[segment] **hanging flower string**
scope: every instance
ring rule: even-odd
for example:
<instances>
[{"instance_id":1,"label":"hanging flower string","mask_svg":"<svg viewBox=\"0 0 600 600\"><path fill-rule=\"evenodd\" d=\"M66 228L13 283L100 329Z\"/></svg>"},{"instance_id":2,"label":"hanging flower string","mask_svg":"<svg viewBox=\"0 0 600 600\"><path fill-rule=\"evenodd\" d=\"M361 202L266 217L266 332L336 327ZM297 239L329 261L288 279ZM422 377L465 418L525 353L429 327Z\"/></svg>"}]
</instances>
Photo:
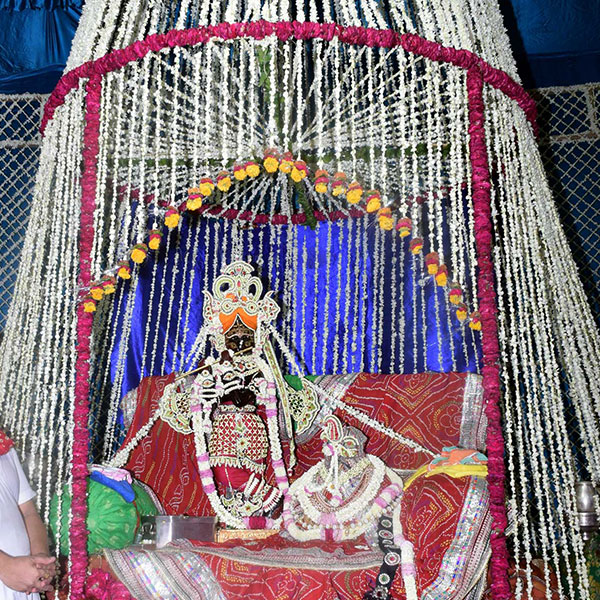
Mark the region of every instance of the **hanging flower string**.
<instances>
[{"instance_id":1,"label":"hanging flower string","mask_svg":"<svg viewBox=\"0 0 600 600\"><path fill-rule=\"evenodd\" d=\"M270 148L265 151L262 166L267 175L275 175L278 171L287 175L296 183L307 180L317 194L331 193L336 198L345 198L350 206L346 211L337 208L326 214L320 211L312 211L317 221L335 221L340 219L364 217L365 213L375 214L380 228L386 231L396 230L401 238L409 236L413 229L412 219L405 216L395 219L391 207L382 205L382 197L379 190L369 190L365 192L361 183L355 180L346 186L347 176L342 172L336 172L332 179L326 170L316 169L313 176L304 161L295 159L290 151L280 155L276 149ZM289 224L299 225L307 223L306 213L293 213L289 219L286 215L278 214L255 213L249 210L241 212L237 209L208 203L215 187L224 194L230 190L234 182L244 182L247 178L256 179L261 173L261 166L258 161L251 160L241 164L234 164L231 171L221 171L214 182L211 177L201 177L199 185L188 189L188 199L179 209L169 205L164 212L164 224L169 230L179 226L181 212L200 213L241 221L252 221L253 226ZM459 304L455 298L463 299L463 290L455 283L448 289L448 267L440 263L439 254L431 251L423 258L428 273L438 287L447 288L447 298L453 304ZM147 258L150 250L158 250L162 240L162 231L154 227L148 234L147 242L135 244L129 253L129 259L140 266ZM92 284L84 303L85 312L95 312L99 301L114 290L114 285L104 288L107 282L116 280L110 271L99 281ZM127 259L119 263L115 273L119 278L127 280L131 278L131 267ZM409 251L415 255L420 254L423 247L423 238L413 238L409 244ZM479 312L473 312L468 318L468 326L474 330L481 330ZM455 316L461 323L467 320L468 312L461 306L455 310Z\"/></svg>"},{"instance_id":2,"label":"hanging flower string","mask_svg":"<svg viewBox=\"0 0 600 600\"><path fill-rule=\"evenodd\" d=\"M89 379L90 339L94 317L87 309L89 299L85 299L78 305L77 330L77 364L75 384L75 394L72 471L72 519L69 533L71 558L71 596L77 600L83 599L87 564L87 534L86 525L87 503L88 448L89 436L88 424L89 404ZM97 160L99 145L99 116L101 96L101 77L94 77L88 81L86 88L85 121L84 136L82 189L80 217L79 260L79 283L81 288L90 287L91 271L91 254L94 235L94 226L93 217L96 206L96 192ZM94 287L96 296L103 295L104 285Z\"/></svg>"},{"instance_id":3,"label":"hanging flower string","mask_svg":"<svg viewBox=\"0 0 600 600\"><path fill-rule=\"evenodd\" d=\"M475 239L478 257L478 291L481 314L477 327L483 328L482 347L484 365L482 369L484 396L487 417L488 483L490 495L490 511L493 517L491 540L492 552L491 563L492 591L494 600L508 600L512 594L508 580L509 564L505 533L507 522L504 485L505 479L504 446L500 408L499 342L498 337L497 310L492 251L492 231L490 185L490 178L484 126L483 76L479 65L475 65L467 72L467 82L469 117L469 142L472 178Z\"/></svg>"}]
</instances>

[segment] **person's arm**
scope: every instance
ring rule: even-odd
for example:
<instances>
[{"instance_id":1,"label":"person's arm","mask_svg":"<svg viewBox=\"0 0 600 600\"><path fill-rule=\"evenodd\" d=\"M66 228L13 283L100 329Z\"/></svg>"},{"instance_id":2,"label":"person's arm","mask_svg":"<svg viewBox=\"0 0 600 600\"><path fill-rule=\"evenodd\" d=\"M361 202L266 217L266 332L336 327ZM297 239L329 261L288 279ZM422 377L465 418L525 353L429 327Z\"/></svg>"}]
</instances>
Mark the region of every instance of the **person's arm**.
<instances>
[{"instance_id":1,"label":"person's arm","mask_svg":"<svg viewBox=\"0 0 600 600\"><path fill-rule=\"evenodd\" d=\"M49 580L46 574L49 570L53 572L53 568L54 558L48 557L19 556L14 557L0 551L0 580L7 586L15 591L29 593L40 591L45 591L51 589L49 585Z\"/></svg>"},{"instance_id":2,"label":"person's arm","mask_svg":"<svg viewBox=\"0 0 600 600\"><path fill-rule=\"evenodd\" d=\"M46 528L40 517L33 500L29 500L24 503L19 505L19 509L23 517L30 543L30 550L32 556L40 555L49 556L49 550L47 532Z\"/></svg>"},{"instance_id":3,"label":"person's arm","mask_svg":"<svg viewBox=\"0 0 600 600\"><path fill-rule=\"evenodd\" d=\"M30 544L30 550L31 556L34 560L39 572L38 579L35 587L35 591L48 591L52 589L51 582L55 574L55 561L54 557L50 557L49 551L47 531L40 517L33 500L29 500L24 503L19 505L19 509L23 517L25 524Z\"/></svg>"}]
</instances>

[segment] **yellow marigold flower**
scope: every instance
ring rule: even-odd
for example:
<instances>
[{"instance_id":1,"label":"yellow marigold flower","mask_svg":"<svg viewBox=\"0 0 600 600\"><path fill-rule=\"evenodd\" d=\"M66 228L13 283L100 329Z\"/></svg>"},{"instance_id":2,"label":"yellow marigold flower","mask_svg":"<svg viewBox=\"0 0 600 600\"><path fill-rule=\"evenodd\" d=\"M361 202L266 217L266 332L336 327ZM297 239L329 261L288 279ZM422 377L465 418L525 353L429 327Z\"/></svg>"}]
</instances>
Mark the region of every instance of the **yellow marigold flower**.
<instances>
[{"instance_id":1,"label":"yellow marigold flower","mask_svg":"<svg viewBox=\"0 0 600 600\"><path fill-rule=\"evenodd\" d=\"M350 204L356 204L360 201L363 192L362 189L349 189L346 194L346 198Z\"/></svg>"},{"instance_id":2,"label":"yellow marigold flower","mask_svg":"<svg viewBox=\"0 0 600 600\"><path fill-rule=\"evenodd\" d=\"M146 244L138 244L132 248L130 257L137 265L143 263L146 258L147 254L147 248Z\"/></svg>"},{"instance_id":3,"label":"yellow marigold flower","mask_svg":"<svg viewBox=\"0 0 600 600\"><path fill-rule=\"evenodd\" d=\"M459 321L463 322L467 317L467 311L460 308L456 310L456 315Z\"/></svg>"},{"instance_id":4,"label":"yellow marigold flower","mask_svg":"<svg viewBox=\"0 0 600 600\"><path fill-rule=\"evenodd\" d=\"M234 176L238 181L242 181L247 177L247 173L245 168L239 165L235 165L237 166L234 166Z\"/></svg>"},{"instance_id":5,"label":"yellow marigold flower","mask_svg":"<svg viewBox=\"0 0 600 600\"><path fill-rule=\"evenodd\" d=\"M363 193L363 189L359 182L352 182L348 187L346 194L346 198L349 203L354 204L358 203L361 199Z\"/></svg>"},{"instance_id":6,"label":"yellow marigold flower","mask_svg":"<svg viewBox=\"0 0 600 600\"><path fill-rule=\"evenodd\" d=\"M206 178L201 180L198 190L201 195L205 197L211 195L214 188L215 187L213 181L210 179Z\"/></svg>"},{"instance_id":7,"label":"yellow marigold flower","mask_svg":"<svg viewBox=\"0 0 600 600\"><path fill-rule=\"evenodd\" d=\"M222 192L228 192L231 187L232 183L231 178L228 172L222 172L217 179L217 185L218 189Z\"/></svg>"},{"instance_id":8,"label":"yellow marigold flower","mask_svg":"<svg viewBox=\"0 0 600 600\"><path fill-rule=\"evenodd\" d=\"M419 254L422 250L423 246L423 240L420 238L413 238L410 242L409 246L409 250L415 255Z\"/></svg>"},{"instance_id":9,"label":"yellow marigold flower","mask_svg":"<svg viewBox=\"0 0 600 600\"><path fill-rule=\"evenodd\" d=\"M279 170L286 174L290 174L293 166L293 156L291 152L287 152L283 154L282 159L279 166Z\"/></svg>"},{"instance_id":10,"label":"yellow marigold flower","mask_svg":"<svg viewBox=\"0 0 600 600\"><path fill-rule=\"evenodd\" d=\"M198 210L202 205L202 198L199 196L194 196L196 197L192 197L187 200L186 205L187 209L191 211Z\"/></svg>"},{"instance_id":11,"label":"yellow marigold flower","mask_svg":"<svg viewBox=\"0 0 600 600\"><path fill-rule=\"evenodd\" d=\"M160 247L160 243L161 239L160 237L153 237L149 239L148 245L151 250L156 250Z\"/></svg>"},{"instance_id":12,"label":"yellow marigold flower","mask_svg":"<svg viewBox=\"0 0 600 600\"><path fill-rule=\"evenodd\" d=\"M260 173L260 167L257 163L253 162L248 162L245 166L245 171L248 176L253 178L258 176Z\"/></svg>"},{"instance_id":13,"label":"yellow marigold flower","mask_svg":"<svg viewBox=\"0 0 600 600\"><path fill-rule=\"evenodd\" d=\"M477 310L470 315L469 327L473 330L478 331L482 330L482 326L480 318L480 314Z\"/></svg>"},{"instance_id":14,"label":"yellow marigold flower","mask_svg":"<svg viewBox=\"0 0 600 600\"><path fill-rule=\"evenodd\" d=\"M366 207L367 212L370 213L377 212L381 207L381 201L380 197L376 196L372 196L369 200Z\"/></svg>"},{"instance_id":15,"label":"yellow marigold flower","mask_svg":"<svg viewBox=\"0 0 600 600\"><path fill-rule=\"evenodd\" d=\"M86 298L83 304L84 308L84 312L89 313L91 313L96 311L96 301L92 298Z\"/></svg>"},{"instance_id":16,"label":"yellow marigold flower","mask_svg":"<svg viewBox=\"0 0 600 600\"><path fill-rule=\"evenodd\" d=\"M394 226L394 223L393 218L383 215L379 217L379 224L380 228L387 231L392 230Z\"/></svg>"},{"instance_id":17,"label":"yellow marigold flower","mask_svg":"<svg viewBox=\"0 0 600 600\"><path fill-rule=\"evenodd\" d=\"M113 294L116 290L116 282L115 278L112 276L107 279L103 281L103 290L105 295Z\"/></svg>"},{"instance_id":18,"label":"yellow marigold flower","mask_svg":"<svg viewBox=\"0 0 600 600\"><path fill-rule=\"evenodd\" d=\"M90 290L90 296L95 300L101 300L104 294L104 292L101 286L97 284L95 284Z\"/></svg>"},{"instance_id":19,"label":"yellow marigold flower","mask_svg":"<svg viewBox=\"0 0 600 600\"><path fill-rule=\"evenodd\" d=\"M328 188L327 183L323 182L319 182L315 184L315 188L316 192L321 193L326 193Z\"/></svg>"},{"instance_id":20,"label":"yellow marigold flower","mask_svg":"<svg viewBox=\"0 0 600 600\"><path fill-rule=\"evenodd\" d=\"M307 175L307 169L306 164L302 161L296 161L293 166L290 175L293 181L297 183L303 180Z\"/></svg>"},{"instance_id":21,"label":"yellow marigold flower","mask_svg":"<svg viewBox=\"0 0 600 600\"><path fill-rule=\"evenodd\" d=\"M438 272L435 277L436 283L438 286L442 287L446 285L447 281L447 274Z\"/></svg>"},{"instance_id":22,"label":"yellow marigold flower","mask_svg":"<svg viewBox=\"0 0 600 600\"><path fill-rule=\"evenodd\" d=\"M172 229L176 227L177 227L178 224L180 219L180 216L178 212L172 212L174 213L167 214L165 218L165 224L168 228Z\"/></svg>"},{"instance_id":23,"label":"yellow marigold flower","mask_svg":"<svg viewBox=\"0 0 600 600\"><path fill-rule=\"evenodd\" d=\"M463 297L462 290L459 285L455 283L452 286L452 288L449 293L449 299L452 304L457 305L462 302Z\"/></svg>"},{"instance_id":24,"label":"yellow marigold flower","mask_svg":"<svg viewBox=\"0 0 600 600\"><path fill-rule=\"evenodd\" d=\"M279 161L273 156L268 156L263 160L263 165L267 173L274 173L278 170L279 166Z\"/></svg>"},{"instance_id":25,"label":"yellow marigold flower","mask_svg":"<svg viewBox=\"0 0 600 600\"><path fill-rule=\"evenodd\" d=\"M128 263L129 262L122 262L124 263L120 263L119 268L117 274L119 278L126 280L131 278L131 268Z\"/></svg>"}]
</instances>

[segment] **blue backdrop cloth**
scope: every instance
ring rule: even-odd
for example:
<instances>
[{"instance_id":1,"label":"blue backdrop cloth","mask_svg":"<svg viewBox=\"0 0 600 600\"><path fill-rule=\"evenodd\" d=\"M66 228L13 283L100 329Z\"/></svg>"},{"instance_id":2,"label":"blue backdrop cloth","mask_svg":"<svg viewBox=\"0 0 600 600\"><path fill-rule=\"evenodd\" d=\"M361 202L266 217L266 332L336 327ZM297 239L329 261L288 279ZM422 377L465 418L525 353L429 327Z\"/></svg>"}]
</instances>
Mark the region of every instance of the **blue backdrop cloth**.
<instances>
[{"instance_id":1,"label":"blue backdrop cloth","mask_svg":"<svg viewBox=\"0 0 600 600\"><path fill-rule=\"evenodd\" d=\"M0 0L0 93L48 93L54 88L64 69L70 50L72 41L81 13L81 2L53 2L40 0L29 2L13 2ZM57 5L53 8L28 8L28 4ZM14 4L17 8L7 9Z\"/></svg>"},{"instance_id":2,"label":"blue backdrop cloth","mask_svg":"<svg viewBox=\"0 0 600 600\"><path fill-rule=\"evenodd\" d=\"M276 300L282 309L275 327L281 331L283 322L291 324L293 351L308 374L377 372L374 350L380 349L382 372L447 371L476 371L480 354L479 335L458 322L442 288L435 285L432 277L424 277L423 256L414 257L408 250L408 241L388 232L379 248L385 265L383 286L373 286L373 272L376 253L376 224L368 230L366 252L360 244L361 227L349 227L347 221L323 224L316 231L304 226L297 226L298 246L296 267L292 271L284 260L289 228L264 228L260 237L250 229L243 231L243 257L256 267L267 290L274 290ZM116 337L110 356L112 381L120 367L125 370L121 394L136 387L144 376L191 369L190 353L202 325L203 290L211 291L213 282L223 266L233 260L231 237L232 227L215 220L185 216L178 240L155 253L139 268L139 281L135 294L129 294L130 282L119 283L109 338ZM282 280L295 272L295 304L286 307ZM398 346L403 336L396 329L402 311L405 325L402 349ZM271 246L279 248L279 257L268 259ZM392 277L401 282L393 294ZM335 340L340 344L340 352L334 352ZM389 268L395 259L397 269ZM382 297L378 289L386 290Z\"/></svg>"}]
</instances>

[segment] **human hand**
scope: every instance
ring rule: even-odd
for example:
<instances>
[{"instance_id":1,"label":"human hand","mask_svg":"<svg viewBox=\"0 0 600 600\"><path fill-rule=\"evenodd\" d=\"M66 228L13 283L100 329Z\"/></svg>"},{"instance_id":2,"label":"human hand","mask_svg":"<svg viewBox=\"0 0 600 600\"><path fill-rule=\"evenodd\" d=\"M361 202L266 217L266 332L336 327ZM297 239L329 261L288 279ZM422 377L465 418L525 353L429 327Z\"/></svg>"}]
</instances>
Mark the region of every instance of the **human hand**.
<instances>
[{"instance_id":1,"label":"human hand","mask_svg":"<svg viewBox=\"0 0 600 600\"><path fill-rule=\"evenodd\" d=\"M38 582L32 592L47 592L53 589L52 582L57 573L57 564L55 558L43 553L38 553L31 556L34 558L36 565L42 574L38 577Z\"/></svg>"},{"instance_id":2,"label":"human hand","mask_svg":"<svg viewBox=\"0 0 600 600\"><path fill-rule=\"evenodd\" d=\"M53 576L55 559L46 555L26 556L17 556L15 557L3 554L0 564L0 579L7 586L15 591L29 593L41 591L48 587L49 583Z\"/></svg>"}]
</instances>

